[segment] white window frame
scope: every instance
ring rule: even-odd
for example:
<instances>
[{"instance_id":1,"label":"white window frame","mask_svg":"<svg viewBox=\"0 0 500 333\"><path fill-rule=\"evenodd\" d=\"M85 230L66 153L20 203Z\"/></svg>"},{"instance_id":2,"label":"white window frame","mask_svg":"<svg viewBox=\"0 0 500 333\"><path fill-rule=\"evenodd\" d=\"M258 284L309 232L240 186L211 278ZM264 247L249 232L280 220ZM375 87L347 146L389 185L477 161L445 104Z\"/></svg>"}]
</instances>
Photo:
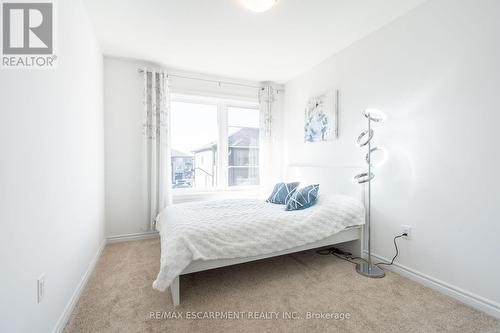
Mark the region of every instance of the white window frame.
<instances>
[{"instance_id":1,"label":"white window frame","mask_svg":"<svg viewBox=\"0 0 500 333\"><path fill-rule=\"evenodd\" d=\"M217 172L217 186L211 189L201 189L187 188L171 189L175 201L188 201L197 197L209 197L218 192L237 191L258 192L261 185L235 186L228 186L228 155L220 153L228 150L228 108L233 107L245 108L255 110L259 110L259 104L257 100L243 100L215 97L194 95L177 93L173 92L170 97L171 102L180 102L196 104L213 105L217 106L218 145ZM180 200L175 200L176 198L180 198Z\"/></svg>"}]
</instances>

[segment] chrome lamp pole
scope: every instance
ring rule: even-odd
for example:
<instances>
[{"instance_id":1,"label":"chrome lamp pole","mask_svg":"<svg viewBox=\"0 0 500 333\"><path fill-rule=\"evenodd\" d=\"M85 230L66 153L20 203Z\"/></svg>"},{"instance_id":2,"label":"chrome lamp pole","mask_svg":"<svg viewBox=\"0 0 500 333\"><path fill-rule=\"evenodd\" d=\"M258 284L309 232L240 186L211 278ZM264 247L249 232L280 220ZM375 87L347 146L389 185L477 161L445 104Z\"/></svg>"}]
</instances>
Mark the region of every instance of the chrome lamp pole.
<instances>
[{"instance_id":1,"label":"chrome lamp pole","mask_svg":"<svg viewBox=\"0 0 500 333\"><path fill-rule=\"evenodd\" d=\"M384 149L376 147L372 149L371 143L374 133L373 129L371 128L372 122L382 122L385 117L381 111L374 109L366 109L363 114L367 119L368 130L364 131L358 136L357 143L359 147L367 146L368 150L365 158L368 166L368 172L362 173L355 176L354 180L360 184L368 183L368 195L366 217L368 256L367 262L360 263L356 264L356 270L358 273L371 278L381 278L385 276L385 272L380 268L372 263L371 252L371 181L375 176L372 170L374 166L372 162L372 153L378 151L385 152Z\"/></svg>"}]
</instances>

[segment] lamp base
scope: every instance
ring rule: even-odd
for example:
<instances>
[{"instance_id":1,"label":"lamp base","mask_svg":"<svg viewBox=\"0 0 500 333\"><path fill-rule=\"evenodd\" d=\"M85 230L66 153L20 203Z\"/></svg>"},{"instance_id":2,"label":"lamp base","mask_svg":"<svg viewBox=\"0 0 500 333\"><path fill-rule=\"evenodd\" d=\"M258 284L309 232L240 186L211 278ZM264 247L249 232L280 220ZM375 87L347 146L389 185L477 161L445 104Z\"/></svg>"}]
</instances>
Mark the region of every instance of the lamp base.
<instances>
[{"instance_id":1,"label":"lamp base","mask_svg":"<svg viewBox=\"0 0 500 333\"><path fill-rule=\"evenodd\" d=\"M382 269L375 265L366 263L359 263L357 264L356 265L356 270L359 274L372 278L381 278L385 276L385 272Z\"/></svg>"}]
</instances>

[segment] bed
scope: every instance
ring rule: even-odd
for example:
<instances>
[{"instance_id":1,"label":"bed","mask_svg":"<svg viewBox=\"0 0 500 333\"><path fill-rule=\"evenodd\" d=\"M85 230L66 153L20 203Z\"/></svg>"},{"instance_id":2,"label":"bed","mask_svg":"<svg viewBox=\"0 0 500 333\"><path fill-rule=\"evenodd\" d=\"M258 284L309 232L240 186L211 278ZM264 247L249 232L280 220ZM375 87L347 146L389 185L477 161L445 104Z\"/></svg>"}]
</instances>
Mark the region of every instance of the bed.
<instances>
[{"instance_id":1,"label":"bed","mask_svg":"<svg viewBox=\"0 0 500 333\"><path fill-rule=\"evenodd\" d=\"M328 193L321 193L317 203L308 209L296 211L285 211L284 206L268 203L259 198L216 200L178 204L170 206L159 214L156 225L161 237L161 260L160 271L152 287L162 292L170 287L174 306L180 305L180 275L277 256L342 243L350 244L348 250L359 255L362 251L363 226L365 219L364 205L359 196Z\"/></svg>"}]
</instances>

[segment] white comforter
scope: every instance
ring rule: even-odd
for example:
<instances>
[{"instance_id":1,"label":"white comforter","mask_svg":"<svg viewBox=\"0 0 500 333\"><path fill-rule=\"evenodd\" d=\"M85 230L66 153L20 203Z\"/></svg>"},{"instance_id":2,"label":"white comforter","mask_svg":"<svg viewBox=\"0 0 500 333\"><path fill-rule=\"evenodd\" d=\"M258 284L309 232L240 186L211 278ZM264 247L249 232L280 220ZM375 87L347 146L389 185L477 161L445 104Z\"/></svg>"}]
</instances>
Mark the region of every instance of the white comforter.
<instances>
[{"instance_id":1,"label":"white comforter","mask_svg":"<svg viewBox=\"0 0 500 333\"><path fill-rule=\"evenodd\" d=\"M346 196L320 196L316 205L308 209L297 211L284 211L285 206L267 203L260 199L236 199L198 202L172 205L163 210L157 218L157 227L161 237L161 269L152 287L161 291L165 290L178 275L194 260L228 259L261 255L300 246L326 238L350 226L364 224L364 208L360 201Z\"/></svg>"}]
</instances>

